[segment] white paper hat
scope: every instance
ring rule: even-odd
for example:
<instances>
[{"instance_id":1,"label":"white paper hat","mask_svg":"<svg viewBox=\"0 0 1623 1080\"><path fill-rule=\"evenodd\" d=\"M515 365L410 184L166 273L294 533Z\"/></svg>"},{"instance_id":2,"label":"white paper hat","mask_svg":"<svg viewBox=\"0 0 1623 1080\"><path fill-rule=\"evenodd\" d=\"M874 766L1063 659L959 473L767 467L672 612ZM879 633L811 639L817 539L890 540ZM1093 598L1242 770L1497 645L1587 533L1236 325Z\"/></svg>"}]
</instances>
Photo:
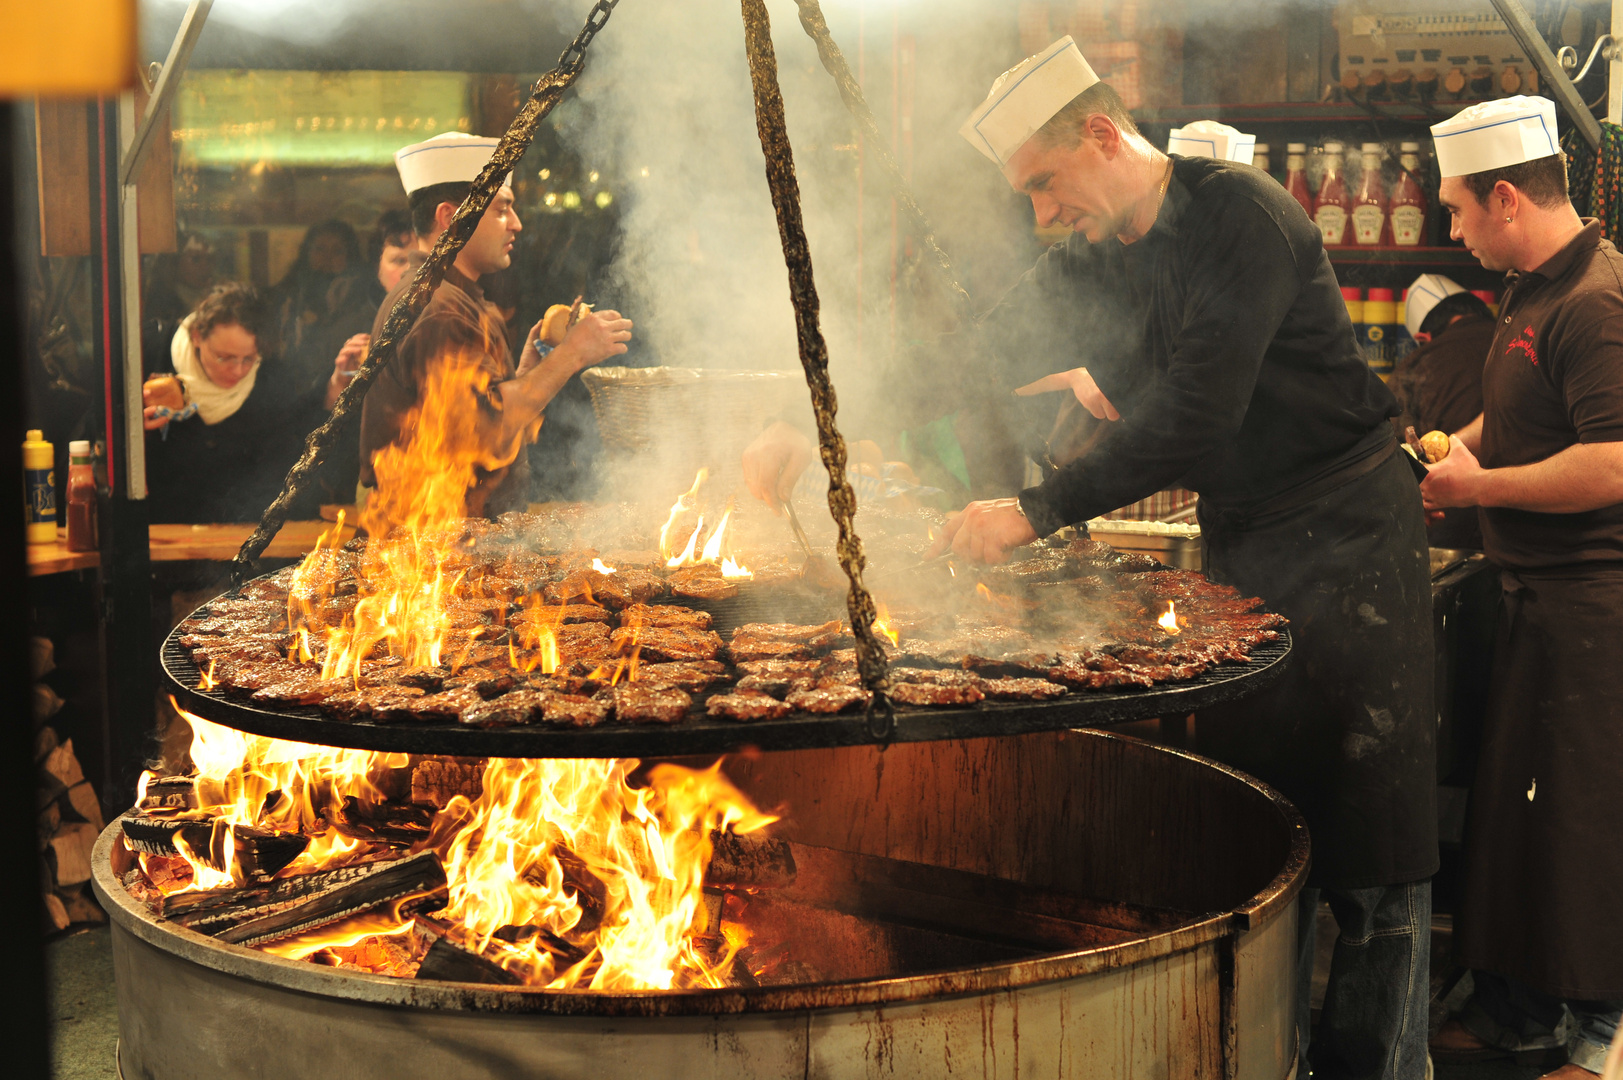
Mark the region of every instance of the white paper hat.
<instances>
[{"instance_id":1,"label":"white paper hat","mask_svg":"<svg viewBox=\"0 0 1623 1080\"><path fill-rule=\"evenodd\" d=\"M1448 277L1436 274L1423 274L1414 281L1407 291L1405 302L1405 325L1412 339L1418 333L1425 319L1441 300L1448 296L1464 292L1464 288Z\"/></svg>"},{"instance_id":2,"label":"white paper hat","mask_svg":"<svg viewBox=\"0 0 1623 1080\"><path fill-rule=\"evenodd\" d=\"M1242 133L1233 127L1209 120L1201 120L1170 130L1166 152L1189 156L1198 156L1238 162L1242 164L1252 164L1256 141L1256 136Z\"/></svg>"},{"instance_id":3,"label":"white paper hat","mask_svg":"<svg viewBox=\"0 0 1623 1080\"><path fill-rule=\"evenodd\" d=\"M460 182L471 183L489 162L499 141L495 138L473 136L458 132L446 132L425 141L404 147L396 151L394 158L404 189L408 195L416 190L441 183ZM506 182L511 183L511 173Z\"/></svg>"},{"instance_id":4,"label":"white paper hat","mask_svg":"<svg viewBox=\"0 0 1623 1080\"><path fill-rule=\"evenodd\" d=\"M1554 102L1542 97L1519 95L1475 105L1432 127L1439 175L1445 178L1484 172L1560 153Z\"/></svg>"},{"instance_id":5,"label":"white paper hat","mask_svg":"<svg viewBox=\"0 0 1623 1080\"><path fill-rule=\"evenodd\" d=\"M1101 81L1068 35L1003 74L994 83L986 99L971 114L959 130L962 136L1001 168L1029 140L1031 136L1079 94Z\"/></svg>"}]
</instances>

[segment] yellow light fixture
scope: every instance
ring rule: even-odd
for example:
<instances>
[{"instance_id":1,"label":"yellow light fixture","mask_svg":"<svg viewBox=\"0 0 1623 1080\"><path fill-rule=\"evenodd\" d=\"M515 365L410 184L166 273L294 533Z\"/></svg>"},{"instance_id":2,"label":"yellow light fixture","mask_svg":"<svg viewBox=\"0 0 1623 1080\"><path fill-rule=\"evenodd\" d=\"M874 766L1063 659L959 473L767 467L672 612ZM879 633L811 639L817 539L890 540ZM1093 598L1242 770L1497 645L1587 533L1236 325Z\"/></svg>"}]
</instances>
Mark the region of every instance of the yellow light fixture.
<instances>
[{"instance_id":1,"label":"yellow light fixture","mask_svg":"<svg viewBox=\"0 0 1623 1080\"><path fill-rule=\"evenodd\" d=\"M6 0L0 10L6 30L0 37L0 96L11 97L26 95L86 96L118 93L136 84L136 0L52 0L48 4L32 0Z\"/></svg>"}]
</instances>

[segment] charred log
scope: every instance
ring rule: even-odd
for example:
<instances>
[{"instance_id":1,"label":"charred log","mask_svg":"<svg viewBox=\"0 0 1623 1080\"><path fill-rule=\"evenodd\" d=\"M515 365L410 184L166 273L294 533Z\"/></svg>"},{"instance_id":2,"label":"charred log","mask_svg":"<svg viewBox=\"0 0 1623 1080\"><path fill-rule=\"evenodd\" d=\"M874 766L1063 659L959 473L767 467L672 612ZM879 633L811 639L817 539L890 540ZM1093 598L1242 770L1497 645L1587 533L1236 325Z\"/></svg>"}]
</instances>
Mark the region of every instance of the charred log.
<instances>
[{"instance_id":1,"label":"charred log","mask_svg":"<svg viewBox=\"0 0 1623 1080\"><path fill-rule=\"evenodd\" d=\"M798 872L790 846L786 841L759 834L741 834L720 830L711 832L712 858L705 875L705 886L717 888L780 888L792 885Z\"/></svg>"}]
</instances>

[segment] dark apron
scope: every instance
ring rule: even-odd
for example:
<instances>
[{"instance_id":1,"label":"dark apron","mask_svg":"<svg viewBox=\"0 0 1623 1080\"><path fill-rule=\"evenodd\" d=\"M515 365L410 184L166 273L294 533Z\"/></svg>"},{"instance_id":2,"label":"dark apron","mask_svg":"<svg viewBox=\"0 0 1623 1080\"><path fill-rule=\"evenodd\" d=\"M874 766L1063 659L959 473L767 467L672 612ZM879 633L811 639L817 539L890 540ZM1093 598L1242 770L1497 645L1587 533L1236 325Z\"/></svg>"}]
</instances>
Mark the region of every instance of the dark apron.
<instances>
[{"instance_id":1,"label":"dark apron","mask_svg":"<svg viewBox=\"0 0 1623 1080\"><path fill-rule=\"evenodd\" d=\"M1275 786L1302 811L1312 835L1311 887L1345 889L1404 883L1430 877L1438 867L1435 800L1434 689L1431 595L1424 517L1415 476L1400 454L1387 444L1307 489L1248 512L1226 512L1202 499L1199 510L1210 576L1256 596L1290 619L1294 654L1280 683L1256 696L1200 713L1196 725L1199 750Z\"/></svg>"},{"instance_id":2,"label":"dark apron","mask_svg":"<svg viewBox=\"0 0 1623 1080\"><path fill-rule=\"evenodd\" d=\"M1461 957L1467 964L1516 978L1552 995L1571 1000L1623 1000L1623 568L1596 568L1567 573L1506 573L1482 747L1468 815L1465 897L1459 932Z\"/></svg>"}]
</instances>

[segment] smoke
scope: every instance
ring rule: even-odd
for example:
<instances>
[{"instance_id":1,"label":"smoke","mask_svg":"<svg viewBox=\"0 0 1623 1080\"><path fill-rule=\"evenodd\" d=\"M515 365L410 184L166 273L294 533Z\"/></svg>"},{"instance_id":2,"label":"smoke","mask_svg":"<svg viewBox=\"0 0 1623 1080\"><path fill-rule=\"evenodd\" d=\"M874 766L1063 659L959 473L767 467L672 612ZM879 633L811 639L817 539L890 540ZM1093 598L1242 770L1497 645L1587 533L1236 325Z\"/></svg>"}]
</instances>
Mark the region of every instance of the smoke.
<instances>
[{"instance_id":1,"label":"smoke","mask_svg":"<svg viewBox=\"0 0 1623 1080\"><path fill-rule=\"evenodd\" d=\"M561 138L589 168L624 177L620 239L604 283L619 308L636 322L639 351L668 366L799 372L793 311L756 125L737 0L685 0L681 3L623 4L594 43L587 69L553 120ZM959 276L989 303L1035 255L1019 206L999 175L955 131L994 77L1019 59L1016 27L1008 12L968 0L941 3L841 0L823 5L832 31L853 69L868 75L867 93L883 134L913 171L917 196L948 250L962 256ZM931 331L910 316L938 286L910 248L905 228L893 228L890 189L876 162L859 154L858 129L797 19L793 2L769 3L780 79L833 375L846 420L872 419L884 395L885 362L896 346ZM720 486L736 471L739 452L773 406L764 402L761 411L740 416L671 417L677 428L700 424L708 431L667 431L666 445L647 457L680 472L690 463L710 465ZM901 63L892 49L916 42L918 63L892 81ZM912 94L912 131L892 116L904 93ZM792 406L809 417L804 390ZM850 439L881 434L846 427Z\"/></svg>"}]
</instances>

